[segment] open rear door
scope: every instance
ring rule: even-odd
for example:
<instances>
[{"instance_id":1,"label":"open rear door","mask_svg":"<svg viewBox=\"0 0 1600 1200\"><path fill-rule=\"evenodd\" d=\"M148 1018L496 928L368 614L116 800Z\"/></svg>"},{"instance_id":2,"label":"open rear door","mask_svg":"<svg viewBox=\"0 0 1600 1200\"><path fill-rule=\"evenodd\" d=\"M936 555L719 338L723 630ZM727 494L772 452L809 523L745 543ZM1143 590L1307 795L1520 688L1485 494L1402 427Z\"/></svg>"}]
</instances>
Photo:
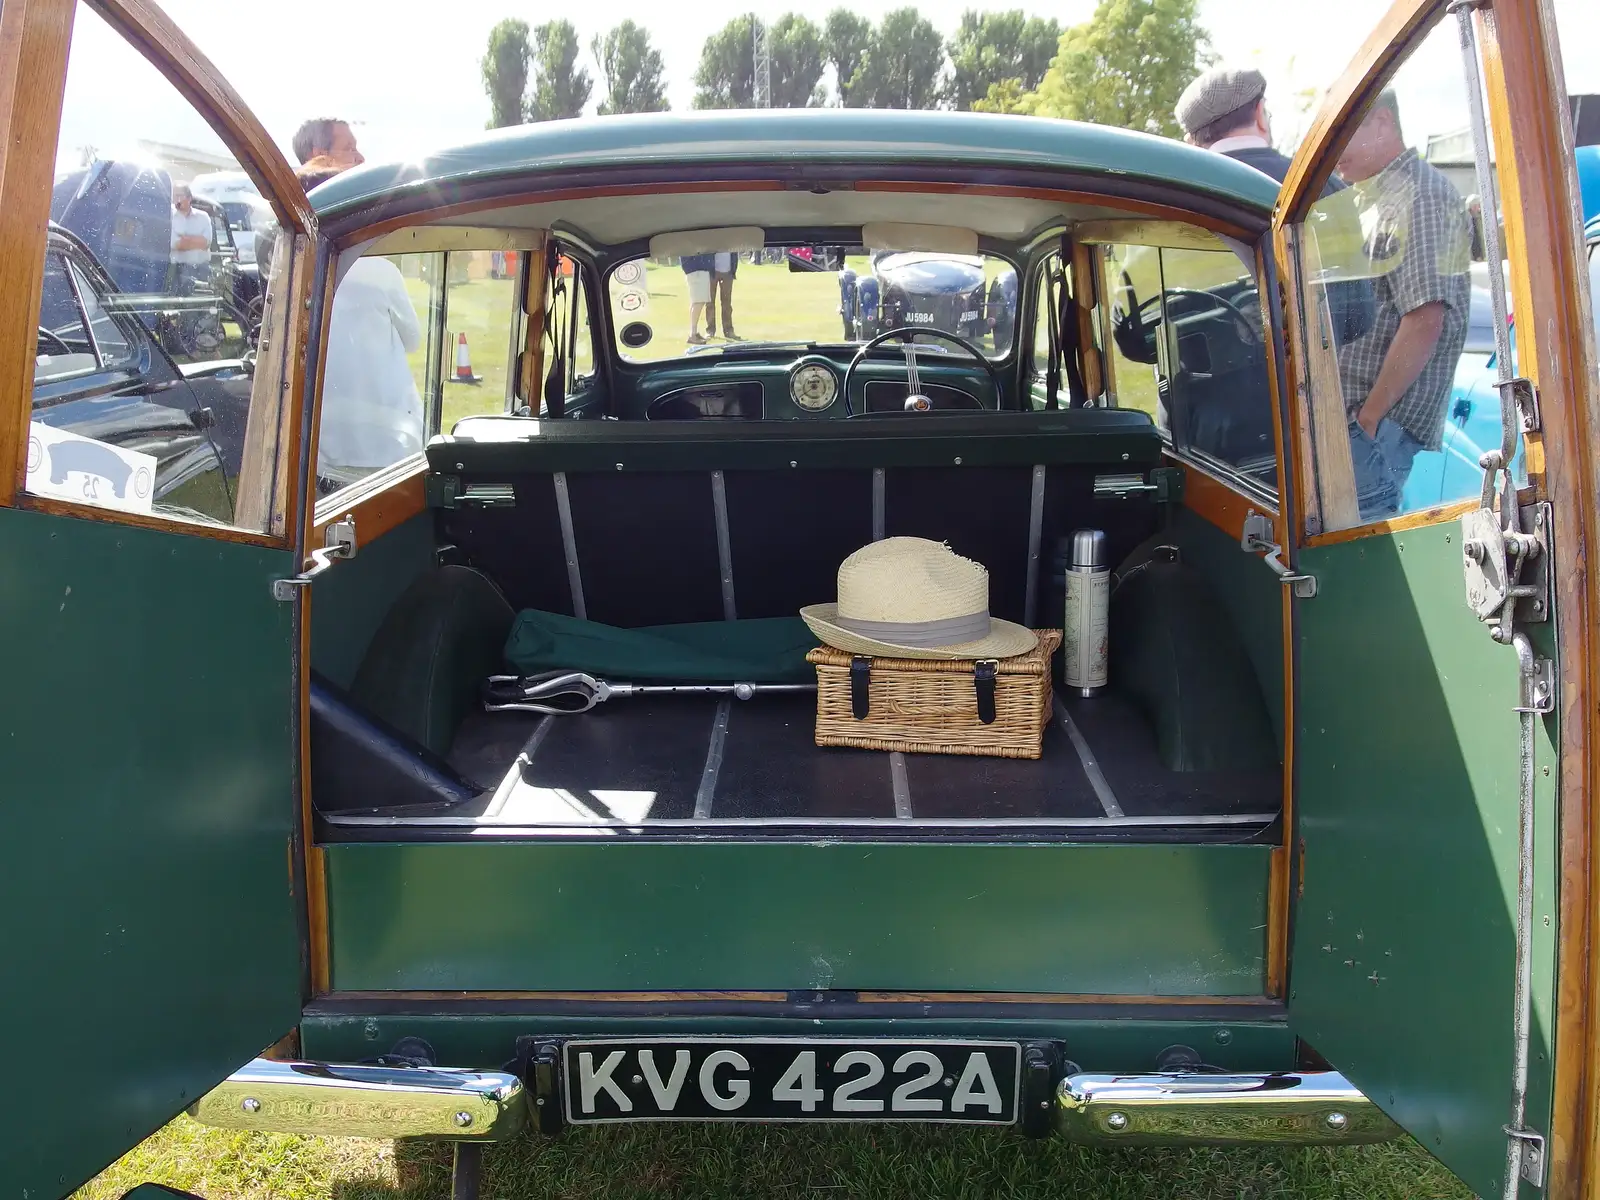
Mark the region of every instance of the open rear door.
<instances>
[{"instance_id":1,"label":"open rear door","mask_svg":"<svg viewBox=\"0 0 1600 1200\"><path fill-rule=\"evenodd\" d=\"M5 0L0 15L0 593L7 689L0 707L0 923L7 929L0 1023L8 1031L7 1084L0 1102L0 1177L9 1196L64 1196L298 1023L302 992L296 606L274 599L272 583L299 570L299 423L310 206L265 132L195 48L147 0ZM280 228L260 333L233 289L247 285L174 199L174 186L207 171L243 168L274 207Z\"/></svg>"},{"instance_id":2,"label":"open rear door","mask_svg":"<svg viewBox=\"0 0 1600 1200\"><path fill-rule=\"evenodd\" d=\"M1289 521L1297 569L1316 577L1316 596L1295 601L1298 673L1295 830L1301 852L1288 992L1295 1033L1382 1106L1481 1196L1537 1195L1548 1175L1552 1124L1555 958L1560 870L1556 819L1563 720L1585 720L1555 693L1583 675L1572 640L1557 641L1561 589L1579 578L1581 555L1562 553L1593 504L1549 473L1536 412L1526 424L1513 408L1509 435L1514 528L1483 507L1481 472L1459 475L1451 446L1469 434L1501 454L1501 411L1474 412L1468 398L1478 382L1494 404L1498 371L1512 372L1504 301L1495 296L1503 249L1509 263L1522 373L1551 372L1549 338L1571 318L1555 311L1536 348L1519 306L1537 310L1525 270L1537 223L1528 216L1564 171L1554 153L1536 159L1518 140L1567 120L1550 80L1529 84L1532 61L1549 62L1552 22L1541 0L1497 0L1485 5L1398 0L1328 97L1294 163L1279 201L1275 231L1293 367L1294 511ZM1539 546L1512 574L1530 593L1507 604L1493 577L1517 535ZM1571 256L1548 247L1573 231L1545 226L1541 271L1571 272ZM1568 384L1555 382L1545 414L1570 420ZM1486 317L1497 344L1474 340Z\"/></svg>"}]
</instances>

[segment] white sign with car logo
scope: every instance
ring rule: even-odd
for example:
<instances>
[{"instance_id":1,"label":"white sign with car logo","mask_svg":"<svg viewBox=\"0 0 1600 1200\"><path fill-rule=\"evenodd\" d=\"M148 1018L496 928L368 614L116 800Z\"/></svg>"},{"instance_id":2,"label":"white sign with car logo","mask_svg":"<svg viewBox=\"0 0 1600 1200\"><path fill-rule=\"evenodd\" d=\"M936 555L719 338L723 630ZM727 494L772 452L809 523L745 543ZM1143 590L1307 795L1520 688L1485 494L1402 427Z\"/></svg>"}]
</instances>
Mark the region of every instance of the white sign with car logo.
<instances>
[{"instance_id":1,"label":"white sign with car logo","mask_svg":"<svg viewBox=\"0 0 1600 1200\"><path fill-rule=\"evenodd\" d=\"M33 494L141 513L152 512L157 461L154 456L121 448L34 421L30 423L25 490Z\"/></svg>"}]
</instances>

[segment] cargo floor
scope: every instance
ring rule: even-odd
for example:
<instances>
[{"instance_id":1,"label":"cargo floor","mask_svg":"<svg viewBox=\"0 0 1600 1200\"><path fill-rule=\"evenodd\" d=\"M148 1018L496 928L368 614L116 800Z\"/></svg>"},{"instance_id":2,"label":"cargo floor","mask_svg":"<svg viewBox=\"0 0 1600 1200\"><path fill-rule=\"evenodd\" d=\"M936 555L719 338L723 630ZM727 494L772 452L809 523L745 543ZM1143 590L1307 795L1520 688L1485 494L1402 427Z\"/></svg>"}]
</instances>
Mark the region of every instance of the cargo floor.
<instances>
[{"instance_id":1,"label":"cargo floor","mask_svg":"<svg viewBox=\"0 0 1600 1200\"><path fill-rule=\"evenodd\" d=\"M1280 808L1280 773L1172 772L1161 765L1149 728L1140 714L1113 694L1087 700L1058 697L1039 760L900 754L816 747L812 741L814 700L811 696L770 696L744 702L683 697L613 701L582 715L551 717L506 713L471 715L452 749L451 765L485 790L477 800L432 812L337 814L325 818L334 828L391 827L548 832L702 831L860 826L909 836L944 829L1048 829L1076 837L1251 840L1273 824Z\"/></svg>"}]
</instances>

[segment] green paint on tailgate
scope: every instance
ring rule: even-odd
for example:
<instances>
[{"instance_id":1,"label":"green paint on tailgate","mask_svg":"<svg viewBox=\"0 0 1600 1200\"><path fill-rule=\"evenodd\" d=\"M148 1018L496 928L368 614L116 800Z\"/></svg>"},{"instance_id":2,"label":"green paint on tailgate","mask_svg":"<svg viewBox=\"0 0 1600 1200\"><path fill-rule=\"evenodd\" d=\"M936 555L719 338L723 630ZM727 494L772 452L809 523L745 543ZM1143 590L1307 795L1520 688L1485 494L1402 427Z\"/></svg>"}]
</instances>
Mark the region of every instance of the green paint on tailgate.
<instances>
[{"instance_id":1,"label":"green paint on tailgate","mask_svg":"<svg viewBox=\"0 0 1600 1200\"><path fill-rule=\"evenodd\" d=\"M1306 551L1300 562L1318 578L1319 596L1301 605L1299 828L1305 843L1304 891L1297 914L1289 1015L1294 1029L1482 1195L1499 1195L1510 1101L1517 847L1518 689L1515 653L1495 643L1464 604L1459 527L1453 523ZM1537 769L1541 822L1533 1056L1529 1125L1548 1129L1553 912L1552 778ZM1541 721L1535 737L1541 763L1550 763L1554 724Z\"/></svg>"},{"instance_id":2,"label":"green paint on tailgate","mask_svg":"<svg viewBox=\"0 0 1600 1200\"><path fill-rule=\"evenodd\" d=\"M1012 845L831 842L631 842L621 839L596 842L349 844L328 846L333 985L339 990L432 989L501 990L918 989L1253 996L1262 990L1268 848L1259 846Z\"/></svg>"},{"instance_id":3,"label":"green paint on tailgate","mask_svg":"<svg viewBox=\"0 0 1600 1200\"><path fill-rule=\"evenodd\" d=\"M0 508L0 628L6 632L7 697L0 720L0 767L8 825L0 849L0 907L7 925L0 1022L12 1034L6 1056L9 1084L0 1095L0 1197L51 1197L70 1191L297 1023L300 1006L300 954L290 873L293 791L291 607L272 600L269 581L293 570L284 551Z\"/></svg>"}]
</instances>

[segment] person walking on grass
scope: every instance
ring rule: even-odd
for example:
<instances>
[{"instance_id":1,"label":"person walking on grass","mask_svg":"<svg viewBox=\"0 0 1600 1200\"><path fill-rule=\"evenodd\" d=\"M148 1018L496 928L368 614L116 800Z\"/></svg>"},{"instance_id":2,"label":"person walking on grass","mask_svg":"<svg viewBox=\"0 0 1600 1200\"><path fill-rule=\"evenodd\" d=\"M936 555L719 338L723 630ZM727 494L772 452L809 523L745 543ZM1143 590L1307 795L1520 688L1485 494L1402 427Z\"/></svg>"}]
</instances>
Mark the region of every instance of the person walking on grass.
<instances>
[{"instance_id":1,"label":"person walking on grass","mask_svg":"<svg viewBox=\"0 0 1600 1200\"><path fill-rule=\"evenodd\" d=\"M708 337L717 337L717 307L720 299L723 336L730 341L741 340L735 332L733 324L732 291L738 265L738 254L734 252L719 252L713 255L713 264L710 301L707 307Z\"/></svg>"},{"instance_id":2,"label":"person walking on grass","mask_svg":"<svg viewBox=\"0 0 1600 1200\"><path fill-rule=\"evenodd\" d=\"M711 254L683 256L679 262L686 276L690 309L689 315L691 328L687 340L690 345L703 345L707 340L699 331L701 315L706 315L708 331L714 331L714 319L710 314L712 295L712 274L715 267L715 256Z\"/></svg>"}]
</instances>

